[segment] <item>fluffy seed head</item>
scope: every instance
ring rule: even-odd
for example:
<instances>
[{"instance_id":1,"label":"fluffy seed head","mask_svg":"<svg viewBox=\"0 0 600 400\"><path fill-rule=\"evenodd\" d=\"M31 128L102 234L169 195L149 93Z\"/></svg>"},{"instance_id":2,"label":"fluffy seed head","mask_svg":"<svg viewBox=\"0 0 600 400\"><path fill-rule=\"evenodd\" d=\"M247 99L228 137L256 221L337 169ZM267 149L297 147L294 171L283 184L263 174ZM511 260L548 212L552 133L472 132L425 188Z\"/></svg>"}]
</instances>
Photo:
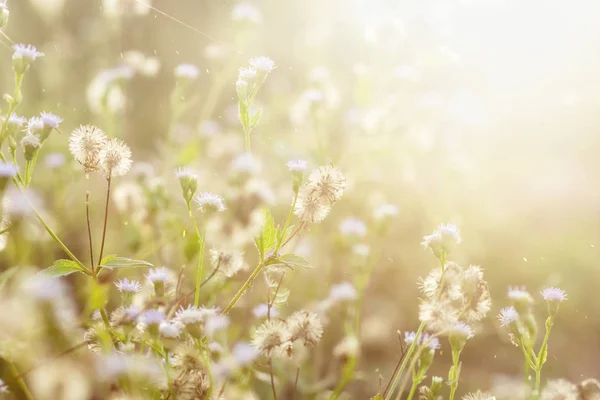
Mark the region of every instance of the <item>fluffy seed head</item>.
<instances>
[{"instance_id":1,"label":"fluffy seed head","mask_svg":"<svg viewBox=\"0 0 600 400\"><path fill-rule=\"evenodd\" d=\"M100 129L91 125L82 126L74 130L71 135L69 141L69 149L74 158L84 167L86 173L96 171L100 169L100 153L106 142L106 134Z\"/></svg>"},{"instance_id":2,"label":"fluffy seed head","mask_svg":"<svg viewBox=\"0 0 600 400\"><path fill-rule=\"evenodd\" d=\"M283 344L290 337L288 328L285 322L277 319L273 319L264 323L254 332L252 344L260 353L269 355L274 350Z\"/></svg>"},{"instance_id":3,"label":"fluffy seed head","mask_svg":"<svg viewBox=\"0 0 600 400\"><path fill-rule=\"evenodd\" d=\"M294 209L294 213L302 222L309 223L320 223L326 218L330 211L331 206L322 202L319 197L311 194L311 189L305 191L306 187L302 187L300 191Z\"/></svg>"},{"instance_id":4,"label":"fluffy seed head","mask_svg":"<svg viewBox=\"0 0 600 400\"><path fill-rule=\"evenodd\" d=\"M128 145L119 139L111 138L106 140L99 153L100 166L106 177L124 176L130 169L132 163L131 158L131 151Z\"/></svg>"},{"instance_id":5,"label":"fluffy seed head","mask_svg":"<svg viewBox=\"0 0 600 400\"><path fill-rule=\"evenodd\" d=\"M241 270L244 266L244 262L242 253L236 250L227 250L219 249L221 250L211 249L210 252L211 263L214 269L218 267L220 272L227 277L231 277Z\"/></svg>"},{"instance_id":6,"label":"fluffy seed head","mask_svg":"<svg viewBox=\"0 0 600 400\"><path fill-rule=\"evenodd\" d=\"M578 391L576 385L564 379L555 379L557 380L552 380L547 383L541 394L541 400L576 400L580 399Z\"/></svg>"},{"instance_id":7,"label":"fluffy seed head","mask_svg":"<svg viewBox=\"0 0 600 400\"><path fill-rule=\"evenodd\" d=\"M496 397L491 395L491 394L485 392L477 391L478 392L470 393L468 394L463 397L463 400L496 400Z\"/></svg>"},{"instance_id":8,"label":"fluffy seed head","mask_svg":"<svg viewBox=\"0 0 600 400\"><path fill-rule=\"evenodd\" d=\"M177 321L162 321L159 326L159 333L162 337L167 338L176 338L180 336L183 328L182 324Z\"/></svg>"},{"instance_id":9,"label":"fluffy seed head","mask_svg":"<svg viewBox=\"0 0 600 400\"><path fill-rule=\"evenodd\" d=\"M287 320L288 329L289 329L291 337L291 341L299 340L303 342L304 346L309 347L315 346L321 338L323 333L323 326L317 314L309 311L299 311L292 314Z\"/></svg>"},{"instance_id":10,"label":"fluffy seed head","mask_svg":"<svg viewBox=\"0 0 600 400\"><path fill-rule=\"evenodd\" d=\"M346 180L340 170L332 166L322 166L311 173L308 179L307 186L310 190L312 195L316 196L323 203L331 205L340 200L346 187Z\"/></svg>"},{"instance_id":11,"label":"fluffy seed head","mask_svg":"<svg viewBox=\"0 0 600 400\"><path fill-rule=\"evenodd\" d=\"M190 325L203 322L204 316L202 311L196 307L189 304L187 308L180 308L176 313L176 319L180 322L185 325Z\"/></svg>"}]
</instances>

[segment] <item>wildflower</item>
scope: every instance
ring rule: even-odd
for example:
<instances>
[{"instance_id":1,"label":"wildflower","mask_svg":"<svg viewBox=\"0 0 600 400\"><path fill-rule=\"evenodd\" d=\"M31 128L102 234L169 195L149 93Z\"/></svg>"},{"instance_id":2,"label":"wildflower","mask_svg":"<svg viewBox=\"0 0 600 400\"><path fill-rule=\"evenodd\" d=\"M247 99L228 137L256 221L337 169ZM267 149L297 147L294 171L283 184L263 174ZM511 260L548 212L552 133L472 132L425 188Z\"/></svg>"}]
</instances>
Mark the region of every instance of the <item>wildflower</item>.
<instances>
[{"instance_id":1,"label":"wildflower","mask_svg":"<svg viewBox=\"0 0 600 400\"><path fill-rule=\"evenodd\" d=\"M127 277L122 280L117 281L115 285L121 293L137 293L141 291L141 285L138 281L134 280L129 281Z\"/></svg>"},{"instance_id":2,"label":"wildflower","mask_svg":"<svg viewBox=\"0 0 600 400\"><path fill-rule=\"evenodd\" d=\"M224 315L211 315L206 317L205 327L205 331L208 336L212 336L216 331L224 329L228 327L230 322L228 317Z\"/></svg>"},{"instance_id":3,"label":"wildflower","mask_svg":"<svg viewBox=\"0 0 600 400\"><path fill-rule=\"evenodd\" d=\"M347 360L351 358L355 358L359 354L360 348L360 343L357 337L353 335L345 336L334 348L332 353L334 357L339 358L343 360Z\"/></svg>"},{"instance_id":4,"label":"wildflower","mask_svg":"<svg viewBox=\"0 0 600 400\"><path fill-rule=\"evenodd\" d=\"M208 192L202 192L194 198L198 204L201 211L207 213L220 212L226 209L223 198L216 194Z\"/></svg>"},{"instance_id":5,"label":"wildflower","mask_svg":"<svg viewBox=\"0 0 600 400\"><path fill-rule=\"evenodd\" d=\"M518 321L519 317L519 316L516 310L513 306L502 308L498 316L498 318L502 327L507 326L513 323L514 322Z\"/></svg>"},{"instance_id":6,"label":"wildflower","mask_svg":"<svg viewBox=\"0 0 600 400\"><path fill-rule=\"evenodd\" d=\"M242 253L238 251L234 250L222 250L210 249L210 255L211 263L216 270L216 268L227 277L232 277L243 268L244 264Z\"/></svg>"},{"instance_id":7,"label":"wildflower","mask_svg":"<svg viewBox=\"0 0 600 400\"><path fill-rule=\"evenodd\" d=\"M280 314L279 313L277 309L273 307L269 308L268 304L264 303L263 303L254 307L252 312L256 318L266 318L269 311L271 317L276 317Z\"/></svg>"},{"instance_id":8,"label":"wildflower","mask_svg":"<svg viewBox=\"0 0 600 400\"><path fill-rule=\"evenodd\" d=\"M114 326L128 325L132 325L136 322L139 315L141 311L138 307L133 305L130 305L126 307L120 307L115 310L111 315L111 325Z\"/></svg>"},{"instance_id":9,"label":"wildflower","mask_svg":"<svg viewBox=\"0 0 600 400\"><path fill-rule=\"evenodd\" d=\"M383 220L396 216L398 213L398 208L396 205L390 204L381 204L373 210L373 217L377 220Z\"/></svg>"},{"instance_id":10,"label":"wildflower","mask_svg":"<svg viewBox=\"0 0 600 400\"><path fill-rule=\"evenodd\" d=\"M189 325L203 322L203 312L196 307L189 304L187 308L180 308L180 310L176 312L176 319L180 322L185 325Z\"/></svg>"},{"instance_id":11,"label":"wildflower","mask_svg":"<svg viewBox=\"0 0 600 400\"><path fill-rule=\"evenodd\" d=\"M198 176L192 172L189 168L179 168L175 170L175 175L179 180L182 191L183 196L189 206L190 202L197 190L198 182Z\"/></svg>"},{"instance_id":12,"label":"wildflower","mask_svg":"<svg viewBox=\"0 0 600 400\"><path fill-rule=\"evenodd\" d=\"M570 382L564 379L557 379L555 380L550 380L546 385L541 394L541 400L579 400L579 394L576 386Z\"/></svg>"},{"instance_id":13,"label":"wildflower","mask_svg":"<svg viewBox=\"0 0 600 400\"><path fill-rule=\"evenodd\" d=\"M42 112L41 114L41 118L43 122L44 126L44 127L54 129L58 127L61 122L64 120L60 117L51 113L46 112Z\"/></svg>"},{"instance_id":14,"label":"wildflower","mask_svg":"<svg viewBox=\"0 0 600 400\"><path fill-rule=\"evenodd\" d=\"M257 71L266 74L272 72L275 67L275 64L273 60L265 56L261 56L250 59L249 64Z\"/></svg>"},{"instance_id":15,"label":"wildflower","mask_svg":"<svg viewBox=\"0 0 600 400\"><path fill-rule=\"evenodd\" d=\"M99 153L100 165L104 173L107 178L114 176L123 176L130 170L132 162L131 159L131 151L128 145L119 139L112 138L105 141Z\"/></svg>"},{"instance_id":16,"label":"wildflower","mask_svg":"<svg viewBox=\"0 0 600 400\"><path fill-rule=\"evenodd\" d=\"M509 287L508 290L508 295L507 293L508 298L515 301L516 302L523 302L528 303L533 302L533 297L529 294L524 286L521 287Z\"/></svg>"},{"instance_id":17,"label":"wildflower","mask_svg":"<svg viewBox=\"0 0 600 400\"><path fill-rule=\"evenodd\" d=\"M100 152L106 142L106 134L100 129L91 125L82 126L74 130L71 135L69 141L69 149L74 158L83 166L86 173L96 171L100 169Z\"/></svg>"},{"instance_id":18,"label":"wildflower","mask_svg":"<svg viewBox=\"0 0 600 400\"><path fill-rule=\"evenodd\" d=\"M162 267L160 268L151 268L146 276L152 283L163 282L163 283L167 281L169 276L167 267Z\"/></svg>"},{"instance_id":19,"label":"wildflower","mask_svg":"<svg viewBox=\"0 0 600 400\"><path fill-rule=\"evenodd\" d=\"M243 342L239 342L234 345L232 351L232 355L238 366L244 366L250 363L258 357L259 353L251 344Z\"/></svg>"},{"instance_id":20,"label":"wildflower","mask_svg":"<svg viewBox=\"0 0 600 400\"><path fill-rule=\"evenodd\" d=\"M177 321L162 321L159 325L159 332L160 336L164 338L168 338L172 339L180 336L182 332L182 325Z\"/></svg>"},{"instance_id":21,"label":"wildflower","mask_svg":"<svg viewBox=\"0 0 600 400\"><path fill-rule=\"evenodd\" d=\"M151 333L156 334L158 333L159 327L166 317L164 311L155 309L151 309L145 311L138 316L138 320L143 323L148 329Z\"/></svg>"},{"instance_id":22,"label":"wildflower","mask_svg":"<svg viewBox=\"0 0 600 400\"><path fill-rule=\"evenodd\" d=\"M307 184L311 191L311 194L315 195L319 200L327 204L331 205L340 200L346 187L346 180L342 173L336 168L332 166L323 166L312 172L309 177Z\"/></svg>"},{"instance_id":23,"label":"wildflower","mask_svg":"<svg viewBox=\"0 0 600 400\"><path fill-rule=\"evenodd\" d=\"M422 242L422 246L430 249L435 256L439 258L446 255L454 246L462 241L460 235L458 228L452 224L440 224L431 235L425 236Z\"/></svg>"},{"instance_id":24,"label":"wildflower","mask_svg":"<svg viewBox=\"0 0 600 400\"><path fill-rule=\"evenodd\" d=\"M332 285L328 298L334 302L352 301L357 299L357 292L353 284L349 282L343 282L341 283Z\"/></svg>"},{"instance_id":25,"label":"wildflower","mask_svg":"<svg viewBox=\"0 0 600 400\"><path fill-rule=\"evenodd\" d=\"M458 322L450 329L449 336L449 340L453 349L462 349L466 343L467 340L473 337L473 329L468 325L462 322Z\"/></svg>"},{"instance_id":26,"label":"wildflower","mask_svg":"<svg viewBox=\"0 0 600 400\"><path fill-rule=\"evenodd\" d=\"M255 69L251 68L240 68L238 72L238 82L246 82L251 81L256 78L257 73Z\"/></svg>"},{"instance_id":27,"label":"wildflower","mask_svg":"<svg viewBox=\"0 0 600 400\"><path fill-rule=\"evenodd\" d=\"M288 328L285 322L277 319L273 319L264 323L254 332L253 336L252 345L262 354L270 355L272 351L276 349L289 339L289 334Z\"/></svg>"},{"instance_id":28,"label":"wildflower","mask_svg":"<svg viewBox=\"0 0 600 400\"><path fill-rule=\"evenodd\" d=\"M290 172L302 172L306 171L307 167L307 161L305 160L292 160L285 163L288 168Z\"/></svg>"},{"instance_id":29,"label":"wildflower","mask_svg":"<svg viewBox=\"0 0 600 400\"><path fill-rule=\"evenodd\" d=\"M175 74L176 78L181 79L193 80L197 79L200 73L199 69L195 65L191 64L178 64L175 70Z\"/></svg>"},{"instance_id":30,"label":"wildflower","mask_svg":"<svg viewBox=\"0 0 600 400\"><path fill-rule=\"evenodd\" d=\"M348 217L341 222L339 229L341 234L345 236L353 236L364 237L367 232L367 228L365 223L361 219L354 217Z\"/></svg>"},{"instance_id":31,"label":"wildflower","mask_svg":"<svg viewBox=\"0 0 600 400\"><path fill-rule=\"evenodd\" d=\"M475 322L479 321L485 317L491 308L491 298L487 282L483 278L483 272L480 266L470 265L463 273L461 288L463 293L464 317L467 322Z\"/></svg>"},{"instance_id":32,"label":"wildflower","mask_svg":"<svg viewBox=\"0 0 600 400\"><path fill-rule=\"evenodd\" d=\"M460 310L453 306L449 301L437 300L429 300L431 301L426 301L420 304L419 313L419 317L420 321L426 323L427 328L435 332L448 329L455 325L458 320Z\"/></svg>"},{"instance_id":33,"label":"wildflower","mask_svg":"<svg viewBox=\"0 0 600 400\"><path fill-rule=\"evenodd\" d=\"M452 301L456 301L462 299L464 294L463 292L464 272L463 268L458 264L451 262L445 263L444 272L441 267L433 270L424 278L420 280L419 287L423 294L429 299L447 299ZM444 276L444 281L443 286L441 285L442 276Z\"/></svg>"},{"instance_id":34,"label":"wildflower","mask_svg":"<svg viewBox=\"0 0 600 400\"><path fill-rule=\"evenodd\" d=\"M559 303L567 299L567 294L562 290L558 288L554 288L553 287L545 289L541 292L541 293L544 299L549 302L557 302Z\"/></svg>"},{"instance_id":35,"label":"wildflower","mask_svg":"<svg viewBox=\"0 0 600 400\"><path fill-rule=\"evenodd\" d=\"M45 125L43 119L40 117L31 117L27 122L27 132L30 134L35 134L44 129Z\"/></svg>"},{"instance_id":36,"label":"wildflower","mask_svg":"<svg viewBox=\"0 0 600 400\"><path fill-rule=\"evenodd\" d=\"M248 92L248 85L247 81L240 79L239 78L236 82L236 93L240 101L244 102L247 100Z\"/></svg>"},{"instance_id":37,"label":"wildflower","mask_svg":"<svg viewBox=\"0 0 600 400\"><path fill-rule=\"evenodd\" d=\"M492 396L491 394L479 391L476 392L467 394L463 398L463 400L496 400L496 397Z\"/></svg>"},{"instance_id":38,"label":"wildflower","mask_svg":"<svg viewBox=\"0 0 600 400\"><path fill-rule=\"evenodd\" d=\"M20 75L24 74L28 69L32 61L36 60L39 56L40 57L44 56L44 53L38 51L33 45L16 44L12 47L14 52L12 57L13 63L13 68L15 72Z\"/></svg>"},{"instance_id":39,"label":"wildflower","mask_svg":"<svg viewBox=\"0 0 600 400\"><path fill-rule=\"evenodd\" d=\"M26 123L29 121L24 117L21 117L15 114L16 113L11 113L11 114L6 122L7 126L8 134L10 136L12 135Z\"/></svg>"},{"instance_id":40,"label":"wildflower","mask_svg":"<svg viewBox=\"0 0 600 400\"><path fill-rule=\"evenodd\" d=\"M323 326L316 313L305 311L299 311L294 313L286 320L290 331L291 341L301 340L306 347L312 347L316 345L321 338L323 331Z\"/></svg>"},{"instance_id":41,"label":"wildflower","mask_svg":"<svg viewBox=\"0 0 600 400\"><path fill-rule=\"evenodd\" d=\"M0 3L0 30L4 28L6 25L8 21L10 12L9 11L6 4L6 1L2 2L4 3ZM0 393L1 391L1 387L2 389L3 385L2 383L0 386Z\"/></svg>"},{"instance_id":42,"label":"wildflower","mask_svg":"<svg viewBox=\"0 0 600 400\"><path fill-rule=\"evenodd\" d=\"M173 355L173 365L180 369L184 371L189 371L198 370L203 367L203 362L202 355L196 346L187 343L183 343L175 348Z\"/></svg>"},{"instance_id":43,"label":"wildflower","mask_svg":"<svg viewBox=\"0 0 600 400\"><path fill-rule=\"evenodd\" d=\"M28 134L22 138L20 143L23 149L25 158L27 161L31 161L34 157L38 150L41 147L41 143L38 137L34 135Z\"/></svg>"},{"instance_id":44,"label":"wildflower","mask_svg":"<svg viewBox=\"0 0 600 400\"><path fill-rule=\"evenodd\" d=\"M0 195L4 190L8 183L9 179L15 177L17 173L17 169L15 165L11 163L7 162L0 162Z\"/></svg>"},{"instance_id":45,"label":"wildflower","mask_svg":"<svg viewBox=\"0 0 600 400\"><path fill-rule=\"evenodd\" d=\"M260 163L251 153L245 152L235 158L232 163L231 167L236 173L244 175L256 175L260 173L261 167Z\"/></svg>"},{"instance_id":46,"label":"wildflower","mask_svg":"<svg viewBox=\"0 0 600 400\"><path fill-rule=\"evenodd\" d=\"M247 3L239 3L235 5L232 11L232 20L240 22L248 22L256 24L260 23L262 20L262 15L259 9L257 9L254 5Z\"/></svg>"}]
</instances>

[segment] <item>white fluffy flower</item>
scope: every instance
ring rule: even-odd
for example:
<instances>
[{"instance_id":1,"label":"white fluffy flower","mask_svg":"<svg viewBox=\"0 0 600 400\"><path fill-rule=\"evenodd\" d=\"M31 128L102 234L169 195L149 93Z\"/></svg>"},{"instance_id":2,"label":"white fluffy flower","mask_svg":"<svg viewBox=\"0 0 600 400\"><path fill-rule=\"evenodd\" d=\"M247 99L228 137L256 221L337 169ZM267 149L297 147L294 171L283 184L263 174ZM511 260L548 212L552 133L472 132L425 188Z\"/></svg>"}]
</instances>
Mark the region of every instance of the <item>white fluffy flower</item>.
<instances>
[{"instance_id":1,"label":"white fluffy flower","mask_svg":"<svg viewBox=\"0 0 600 400\"><path fill-rule=\"evenodd\" d=\"M127 277L122 280L117 281L115 285L121 293L125 292L126 293L138 293L141 289L141 285L138 281L134 280L129 281Z\"/></svg>"}]
</instances>

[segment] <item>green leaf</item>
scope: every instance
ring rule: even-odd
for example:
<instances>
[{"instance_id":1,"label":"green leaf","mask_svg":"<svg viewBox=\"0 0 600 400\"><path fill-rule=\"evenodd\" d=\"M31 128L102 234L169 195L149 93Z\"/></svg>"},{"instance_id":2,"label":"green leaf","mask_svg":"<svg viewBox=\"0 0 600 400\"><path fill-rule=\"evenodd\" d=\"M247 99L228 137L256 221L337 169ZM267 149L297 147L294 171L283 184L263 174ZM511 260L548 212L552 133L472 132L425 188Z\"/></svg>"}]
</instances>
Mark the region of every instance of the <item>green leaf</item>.
<instances>
[{"instance_id":1,"label":"green leaf","mask_svg":"<svg viewBox=\"0 0 600 400\"><path fill-rule=\"evenodd\" d=\"M66 276L76 272L85 272L78 264L71 260L62 259L56 261L53 265L39 272L51 276Z\"/></svg>"},{"instance_id":2,"label":"green leaf","mask_svg":"<svg viewBox=\"0 0 600 400\"><path fill-rule=\"evenodd\" d=\"M260 257L263 259L265 255L270 249L274 247L276 243L277 231L275 228L274 221L271 213L268 208L263 208L264 223L261 235L255 238L255 243L259 252Z\"/></svg>"},{"instance_id":3,"label":"green leaf","mask_svg":"<svg viewBox=\"0 0 600 400\"><path fill-rule=\"evenodd\" d=\"M370 400L383 400L383 398L381 394L377 394L376 396L371 398Z\"/></svg>"},{"instance_id":4,"label":"green leaf","mask_svg":"<svg viewBox=\"0 0 600 400\"><path fill-rule=\"evenodd\" d=\"M103 260L100 266L102 268L114 269L119 268L128 268L149 267L153 267L153 264L145 261L139 260L134 260L129 258L119 257L112 257L107 260Z\"/></svg>"},{"instance_id":5,"label":"green leaf","mask_svg":"<svg viewBox=\"0 0 600 400\"><path fill-rule=\"evenodd\" d=\"M262 110L258 110L252 117L250 121L250 125L251 129L253 129L257 127L260 121L260 119L262 114Z\"/></svg>"},{"instance_id":6,"label":"green leaf","mask_svg":"<svg viewBox=\"0 0 600 400\"><path fill-rule=\"evenodd\" d=\"M104 256L100 263L101 266L106 263L117 258L117 255L115 254L111 254L111 255Z\"/></svg>"},{"instance_id":7,"label":"green leaf","mask_svg":"<svg viewBox=\"0 0 600 400\"><path fill-rule=\"evenodd\" d=\"M308 268L312 268L309 262L303 258L297 255L293 254L287 254L281 256L277 258L275 263L280 263L290 267L290 268L299 267Z\"/></svg>"}]
</instances>

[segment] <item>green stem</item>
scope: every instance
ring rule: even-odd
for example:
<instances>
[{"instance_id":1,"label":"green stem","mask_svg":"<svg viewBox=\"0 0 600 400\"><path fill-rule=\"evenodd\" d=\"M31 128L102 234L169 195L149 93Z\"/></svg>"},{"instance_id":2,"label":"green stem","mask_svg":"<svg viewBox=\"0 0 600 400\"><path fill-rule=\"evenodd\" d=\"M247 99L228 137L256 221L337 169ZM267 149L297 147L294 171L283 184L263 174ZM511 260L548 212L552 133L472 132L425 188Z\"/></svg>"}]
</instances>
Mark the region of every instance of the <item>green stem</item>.
<instances>
[{"instance_id":1,"label":"green stem","mask_svg":"<svg viewBox=\"0 0 600 400\"><path fill-rule=\"evenodd\" d=\"M250 286L254 280L262 270L264 267L264 263L259 263L253 272L236 294L230 302L223 312L224 314L228 314L233 308L245 292Z\"/></svg>"},{"instance_id":2,"label":"green stem","mask_svg":"<svg viewBox=\"0 0 600 400\"><path fill-rule=\"evenodd\" d=\"M198 239L200 243L199 260L196 283L195 300L194 304L197 308L199 306L200 294L200 289L202 285L202 279L204 263L204 251L205 245L206 227L203 231L201 238L199 235Z\"/></svg>"},{"instance_id":3,"label":"green stem","mask_svg":"<svg viewBox=\"0 0 600 400\"><path fill-rule=\"evenodd\" d=\"M250 134L245 124L243 126L245 138L245 143L246 151L249 153L251 153L251 149Z\"/></svg>"},{"instance_id":4,"label":"green stem","mask_svg":"<svg viewBox=\"0 0 600 400\"><path fill-rule=\"evenodd\" d=\"M547 357L547 345L551 329L553 325L553 315L550 315L547 320L545 325L546 329L545 335L539 352L536 358L536 369L535 367L536 374L536 378L533 399L538 399L540 395L541 377L541 373L542 369Z\"/></svg>"},{"instance_id":5,"label":"green stem","mask_svg":"<svg viewBox=\"0 0 600 400\"><path fill-rule=\"evenodd\" d=\"M389 400L391 399L396 388L400 381L402 374L408 363L410 359L411 360L420 337L425 327L425 323L422 322L419 327L416 333L415 338L411 344L396 374L393 378L392 384L389 390L385 396L385 400Z\"/></svg>"},{"instance_id":6,"label":"green stem","mask_svg":"<svg viewBox=\"0 0 600 400\"><path fill-rule=\"evenodd\" d=\"M7 360L11 372L19 387L23 393L25 399L28 400L33 400L33 397L29 391L16 366L12 361Z\"/></svg>"},{"instance_id":7,"label":"green stem","mask_svg":"<svg viewBox=\"0 0 600 400\"><path fill-rule=\"evenodd\" d=\"M420 382L417 380L413 379L413 383L410 390L408 395L407 400L411 400L413 398L417 388Z\"/></svg>"},{"instance_id":8,"label":"green stem","mask_svg":"<svg viewBox=\"0 0 600 400\"><path fill-rule=\"evenodd\" d=\"M295 192L292 204L287 216L285 224L283 229L281 232L281 236L275 249L273 253L276 254L279 250L281 247L283 243L284 237L289 226L290 225L293 214L294 209L298 198L298 191L295 191Z\"/></svg>"},{"instance_id":9,"label":"green stem","mask_svg":"<svg viewBox=\"0 0 600 400\"><path fill-rule=\"evenodd\" d=\"M106 235L108 218L109 204L110 200L111 184L111 176L109 170L109 174L107 178L107 192L106 196L105 209L103 229L101 244L100 252L97 265L100 267L102 260L104 249Z\"/></svg>"}]
</instances>

